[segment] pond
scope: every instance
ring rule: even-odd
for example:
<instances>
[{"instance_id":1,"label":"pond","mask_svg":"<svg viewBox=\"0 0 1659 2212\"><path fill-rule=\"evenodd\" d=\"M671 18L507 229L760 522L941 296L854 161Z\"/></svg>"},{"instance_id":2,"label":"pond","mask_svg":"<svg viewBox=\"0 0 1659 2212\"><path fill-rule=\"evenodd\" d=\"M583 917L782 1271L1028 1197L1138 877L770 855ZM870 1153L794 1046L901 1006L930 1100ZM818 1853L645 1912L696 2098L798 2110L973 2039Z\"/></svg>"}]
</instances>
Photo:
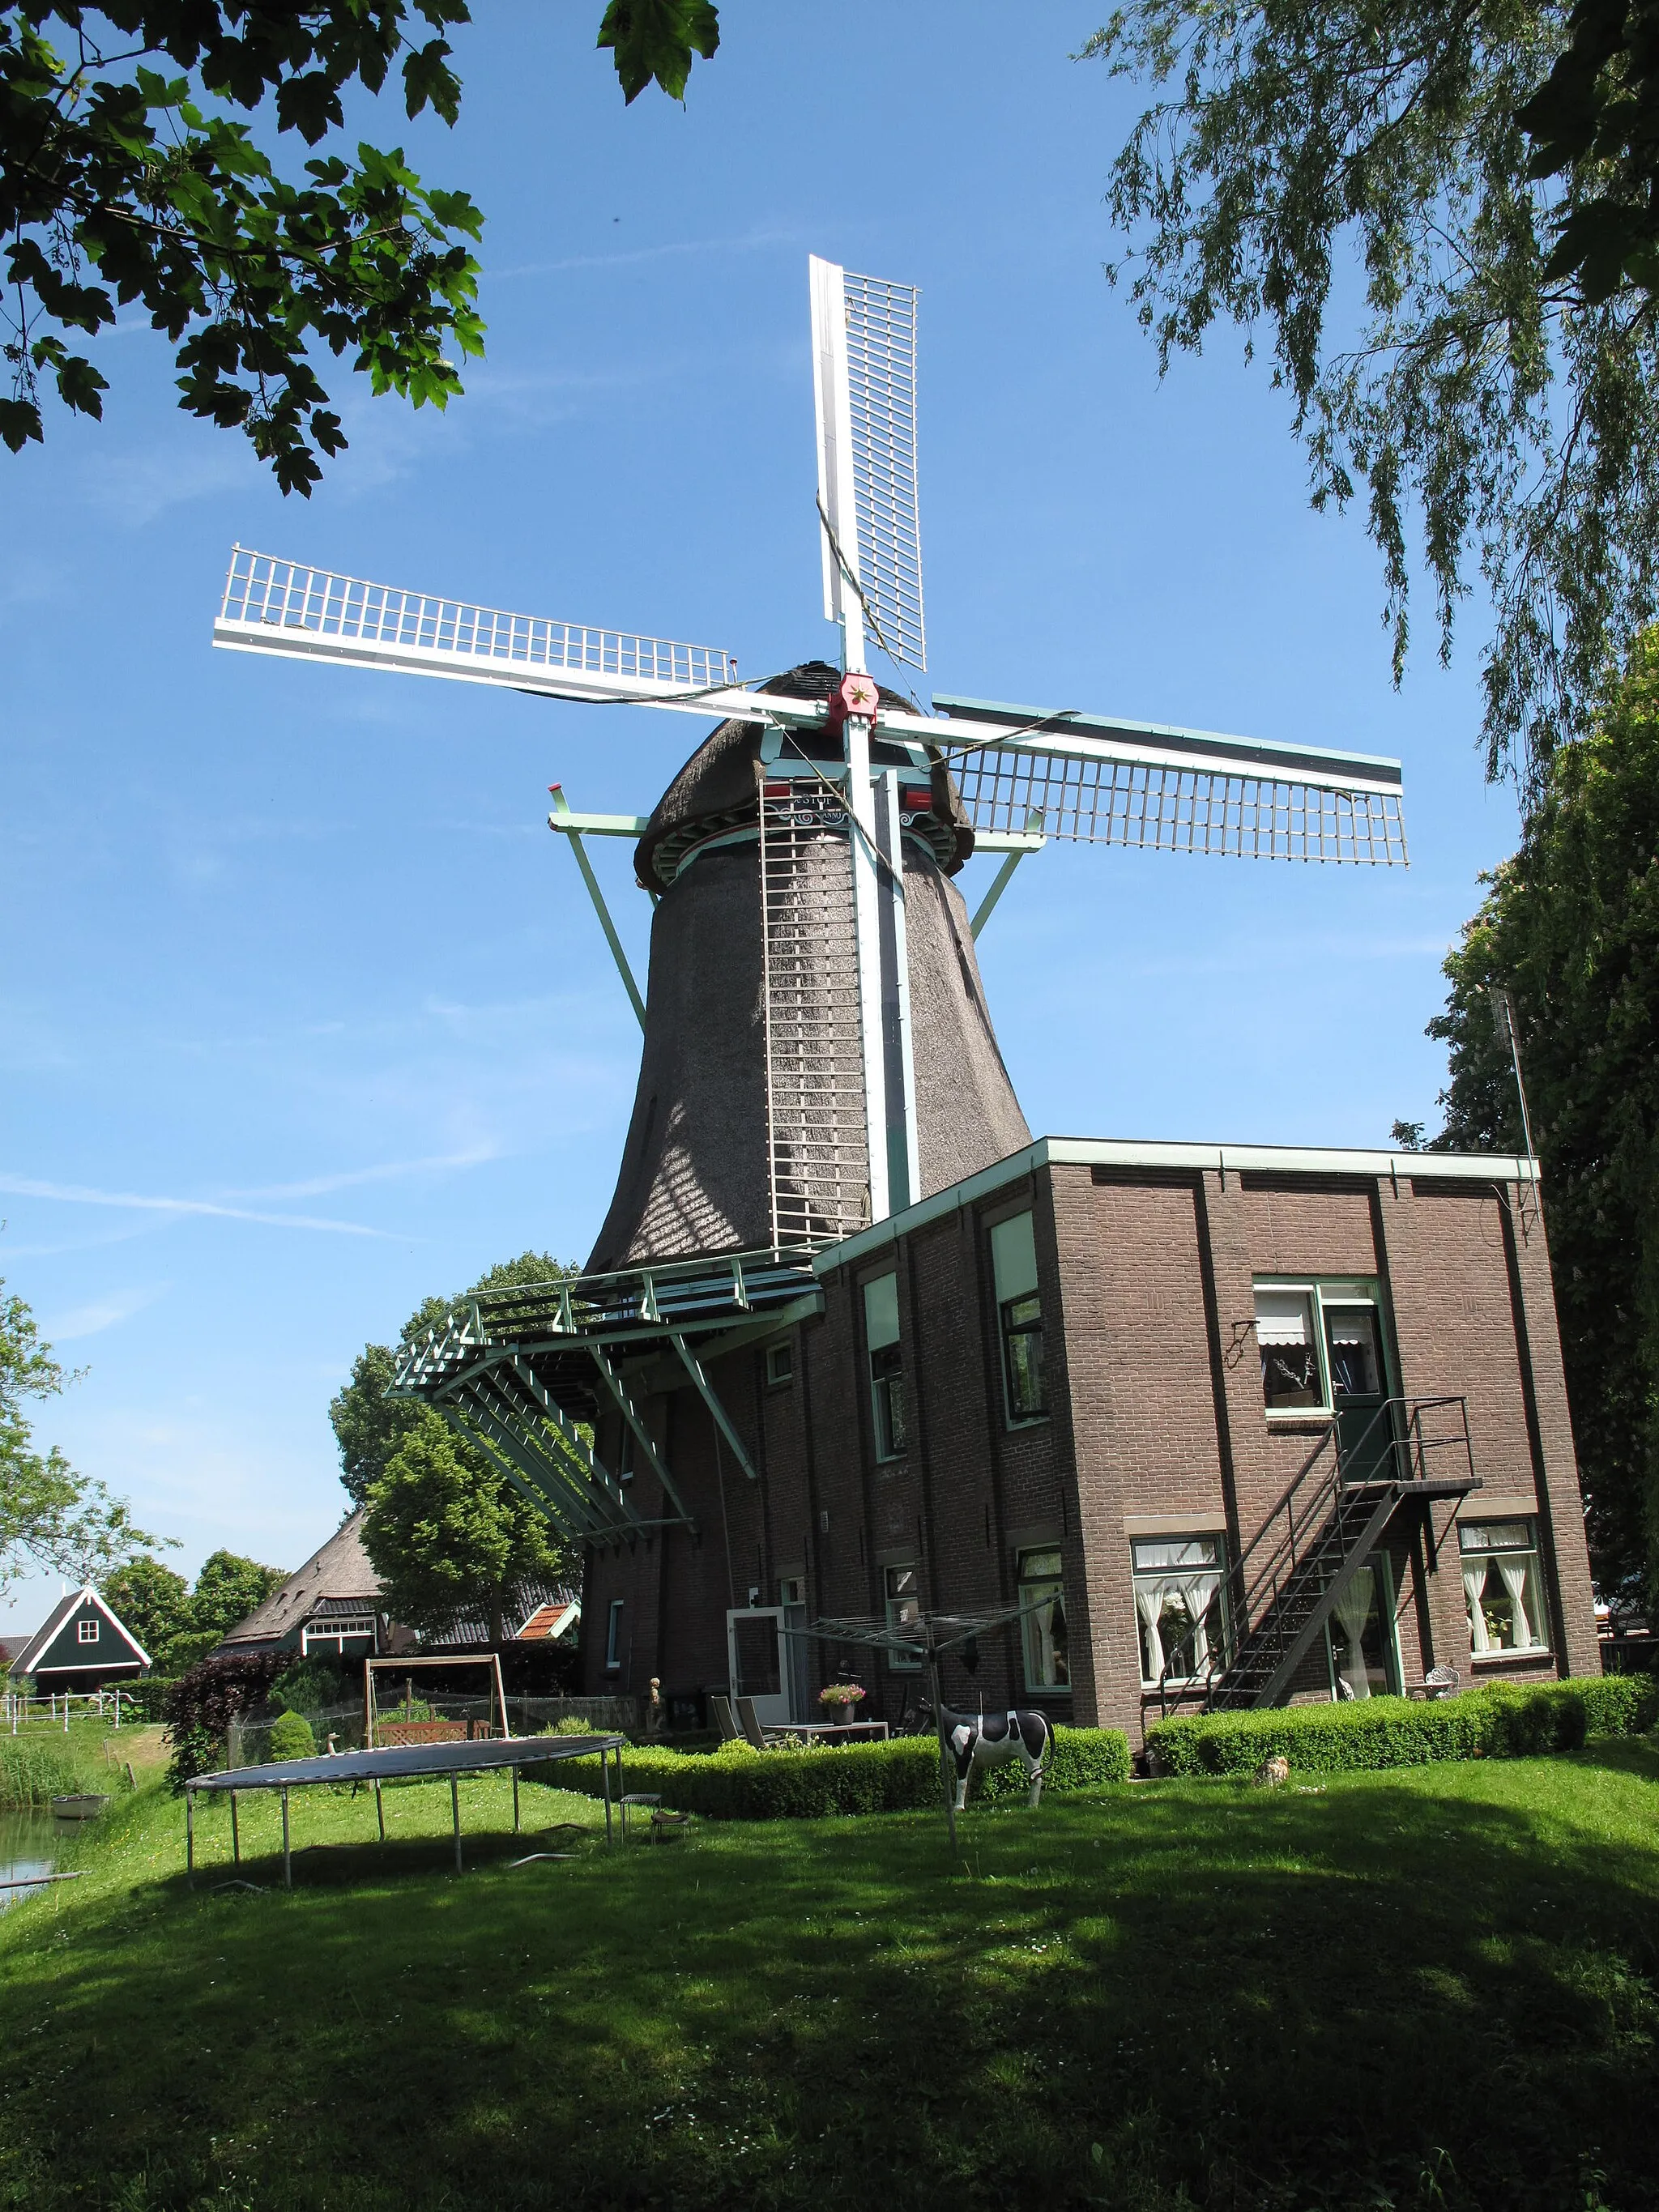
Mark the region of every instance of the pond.
<instances>
[{"instance_id":1,"label":"pond","mask_svg":"<svg viewBox=\"0 0 1659 2212\"><path fill-rule=\"evenodd\" d=\"M49 1813L38 1812L0 1812L0 1882L15 1885L47 1874L53 1869L64 1829ZM21 1898L40 1893L34 1887L0 1887L0 1911Z\"/></svg>"}]
</instances>

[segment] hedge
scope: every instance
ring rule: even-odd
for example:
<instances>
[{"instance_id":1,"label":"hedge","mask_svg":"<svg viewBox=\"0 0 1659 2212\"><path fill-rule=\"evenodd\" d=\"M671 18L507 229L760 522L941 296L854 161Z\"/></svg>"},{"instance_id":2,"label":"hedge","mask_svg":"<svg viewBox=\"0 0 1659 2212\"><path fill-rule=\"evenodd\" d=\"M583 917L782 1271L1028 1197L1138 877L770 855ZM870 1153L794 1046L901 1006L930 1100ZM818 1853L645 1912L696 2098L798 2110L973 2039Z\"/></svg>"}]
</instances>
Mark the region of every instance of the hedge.
<instances>
[{"instance_id":1,"label":"hedge","mask_svg":"<svg viewBox=\"0 0 1659 2212\"><path fill-rule=\"evenodd\" d=\"M688 1753L658 1746L629 1749L622 1756L626 1791L659 1794L665 1806L716 1817L742 1820L822 1817L938 1808L942 1799L939 1750L934 1738L918 1736L836 1747L781 1745L759 1753L744 1742L726 1743L710 1754ZM1117 1730L1059 1728L1047 1763L1045 1789L1067 1793L1128 1780L1128 1740ZM604 1787L597 1759L581 1759L526 1766L527 1778L598 1796ZM1013 1761L975 1777L970 1795L985 1799L1017 1798L1028 1788L1022 1767Z\"/></svg>"},{"instance_id":2,"label":"hedge","mask_svg":"<svg viewBox=\"0 0 1659 2212\"><path fill-rule=\"evenodd\" d=\"M1590 1735L1640 1734L1659 1720L1659 1680L1647 1674L1570 1680L1528 1687L1496 1682L1447 1699L1418 1701L1389 1697L1340 1704L1313 1704L1249 1712L1182 1717L1156 1723L1146 1731L1147 1751L1155 1773L1179 1776L1253 1773L1268 1757L1283 1756L1293 1770L1308 1772L1388 1768L1483 1757L1521 1757L1579 1748Z\"/></svg>"}]
</instances>

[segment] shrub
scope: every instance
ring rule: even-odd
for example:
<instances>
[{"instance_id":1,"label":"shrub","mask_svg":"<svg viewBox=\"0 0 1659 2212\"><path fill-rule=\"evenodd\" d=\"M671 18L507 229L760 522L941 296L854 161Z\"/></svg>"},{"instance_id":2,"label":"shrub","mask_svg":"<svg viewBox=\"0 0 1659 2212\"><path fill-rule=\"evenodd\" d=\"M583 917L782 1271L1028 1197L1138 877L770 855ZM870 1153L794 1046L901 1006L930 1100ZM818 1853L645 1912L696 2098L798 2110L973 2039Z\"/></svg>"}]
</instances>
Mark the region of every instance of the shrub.
<instances>
[{"instance_id":1,"label":"shrub","mask_svg":"<svg viewBox=\"0 0 1659 2212\"><path fill-rule=\"evenodd\" d=\"M1284 1756L1293 1770L1307 1772L1387 1768L1480 1757L1519 1757L1578 1748L1589 1735L1640 1733L1659 1718L1659 1683L1650 1677L1623 1676L1528 1685L1492 1683L1452 1698L1421 1702L1393 1698L1178 1718L1156 1723L1147 1730L1147 1748L1158 1771L1179 1776L1253 1773L1267 1757Z\"/></svg>"},{"instance_id":2,"label":"shrub","mask_svg":"<svg viewBox=\"0 0 1659 2212\"><path fill-rule=\"evenodd\" d=\"M177 1678L159 1674L154 1674L139 1680L120 1683L120 1697L123 1726L131 1719L148 1723L158 1723L163 1719L165 1702Z\"/></svg>"},{"instance_id":3,"label":"shrub","mask_svg":"<svg viewBox=\"0 0 1659 2212\"><path fill-rule=\"evenodd\" d=\"M939 1750L933 1737L908 1737L830 1747L809 1741L757 1752L744 1742L726 1743L710 1753L689 1753L654 1745L623 1753L624 1787L629 1791L654 1792L671 1808L727 1819L815 1818L935 1808L942 1802ZM1046 1787L1065 1793L1127 1779L1129 1766L1127 1739L1114 1729L1058 1729ZM528 1778L599 1796L604 1786L597 1758L549 1762L525 1769ZM1026 1787L1023 1769L1013 1764L975 1778L971 1794L992 1799L1020 1795Z\"/></svg>"},{"instance_id":4,"label":"shrub","mask_svg":"<svg viewBox=\"0 0 1659 2212\"><path fill-rule=\"evenodd\" d=\"M223 1765L228 1725L260 1704L273 1680L294 1664L291 1653L276 1650L222 1654L202 1660L172 1684L163 1701L163 1716L173 1752L167 1778L176 1794L189 1779Z\"/></svg>"},{"instance_id":5,"label":"shrub","mask_svg":"<svg viewBox=\"0 0 1659 2212\"><path fill-rule=\"evenodd\" d=\"M292 1711L284 1711L273 1721L269 1730L268 1747L269 1758L274 1761L285 1761L313 1757L316 1753L316 1739L310 1723L304 1714Z\"/></svg>"},{"instance_id":6,"label":"shrub","mask_svg":"<svg viewBox=\"0 0 1659 2212\"><path fill-rule=\"evenodd\" d=\"M311 1712L351 1700L354 1690L361 1698L362 1685L361 1673L354 1681L347 1671L307 1657L278 1677L270 1686L269 1700L277 1711Z\"/></svg>"}]
</instances>

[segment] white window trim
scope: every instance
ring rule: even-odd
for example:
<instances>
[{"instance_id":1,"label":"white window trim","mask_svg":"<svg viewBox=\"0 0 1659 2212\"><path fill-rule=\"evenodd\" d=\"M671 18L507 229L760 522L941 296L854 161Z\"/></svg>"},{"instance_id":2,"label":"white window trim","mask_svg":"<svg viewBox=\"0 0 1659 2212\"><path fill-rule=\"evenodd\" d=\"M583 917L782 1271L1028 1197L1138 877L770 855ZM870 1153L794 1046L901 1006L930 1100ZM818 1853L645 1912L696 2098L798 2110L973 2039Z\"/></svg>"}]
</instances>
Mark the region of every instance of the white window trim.
<instances>
[{"instance_id":1,"label":"white window trim","mask_svg":"<svg viewBox=\"0 0 1659 2212\"><path fill-rule=\"evenodd\" d=\"M1166 1528L1137 1530L1130 1542L1131 1596L1134 1610L1133 1629L1137 1654L1137 1668L1142 1693L1188 1688L1212 1680L1227 1665L1231 1622L1228 1542L1224 1522L1200 1528ZM1221 1650L1206 1647L1213 1665L1207 1671L1181 1676L1170 1674L1161 1683L1140 1672L1143 1658L1140 1616L1136 1585L1156 1576L1172 1576L1179 1570L1158 1569L1138 1570L1133 1563L1136 1542L1188 1542L1196 1537L1208 1538L1217 1545L1217 1559L1213 1567L1193 1567L1192 1577L1212 1573L1218 1575L1220 1610Z\"/></svg>"},{"instance_id":2,"label":"white window trim","mask_svg":"<svg viewBox=\"0 0 1659 2212\"><path fill-rule=\"evenodd\" d=\"M1321 1404L1298 1407L1262 1407L1268 1423L1275 1425L1332 1419L1335 1416L1324 1321L1325 1306L1369 1305L1376 1310L1378 1322L1378 1348L1385 1397L1395 1395L1390 1349L1383 1315L1379 1279L1315 1278L1261 1275L1252 1277L1252 1297L1257 1291L1294 1292L1310 1297L1314 1347L1322 1395ZM1250 1333L1255 1335L1254 1310Z\"/></svg>"},{"instance_id":3,"label":"white window trim","mask_svg":"<svg viewBox=\"0 0 1659 2212\"><path fill-rule=\"evenodd\" d=\"M1065 1607L1066 1593L1063 1567L1053 1575L1025 1577L1023 1562L1029 1557L1062 1549L1058 1537L1051 1543L1025 1544L1018 1548L1015 1565L1015 1587L1022 1609L1029 1602L1032 1594L1041 1587L1058 1589L1061 1606ZM1022 1679L1024 1693L1035 1698L1065 1698L1073 1695L1071 1682L1038 1683L1030 1679L1030 1662L1032 1617L1024 1613L1019 1623Z\"/></svg>"},{"instance_id":4,"label":"white window trim","mask_svg":"<svg viewBox=\"0 0 1659 2212\"><path fill-rule=\"evenodd\" d=\"M77 1644L91 1644L100 1641L100 1624L96 1616L87 1616L77 1620Z\"/></svg>"},{"instance_id":5,"label":"white window trim","mask_svg":"<svg viewBox=\"0 0 1659 2212\"><path fill-rule=\"evenodd\" d=\"M1389 1688L1376 1694L1398 1695L1403 1693L1404 1668L1400 1645L1401 1596L1395 1587L1392 1558L1379 1546L1364 1564L1372 1571L1374 1594L1387 1600L1386 1623ZM1331 1698L1334 1703L1341 1702L1338 1684L1339 1671L1333 1626L1334 1615L1327 1615L1323 1632Z\"/></svg>"},{"instance_id":6,"label":"white window trim","mask_svg":"<svg viewBox=\"0 0 1659 2212\"><path fill-rule=\"evenodd\" d=\"M1486 1512L1480 1519L1459 1520L1459 1569L1467 1571L1468 1563L1480 1561L1487 1571L1505 1558L1529 1562L1529 1581L1539 1613L1547 1615L1549 1601L1544 1583L1542 1548L1539 1539L1537 1508L1526 1512L1505 1515ZM1547 1618L1538 1622L1528 1620L1534 1632L1534 1641L1524 1645L1492 1645L1475 1650L1471 1629L1471 1664L1484 1668L1499 1667L1510 1662L1551 1657L1554 1648L1549 1641L1537 1641L1536 1629L1548 1626ZM1462 1548L1462 1531L1476 1531L1487 1521L1511 1523L1521 1519L1531 1523L1532 1535L1529 1547L1505 1547L1487 1550Z\"/></svg>"},{"instance_id":7,"label":"white window trim","mask_svg":"<svg viewBox=\"0 0 1659 2212\"><path fill-rule=\"evenodd\" d=\"M619 1636L626 1600L617 1597L610 1601L606 1624L606 1657L604 1669L608 1673L622 1672L623 1661L618 1650Z\"/></svg>"}]
</instances>

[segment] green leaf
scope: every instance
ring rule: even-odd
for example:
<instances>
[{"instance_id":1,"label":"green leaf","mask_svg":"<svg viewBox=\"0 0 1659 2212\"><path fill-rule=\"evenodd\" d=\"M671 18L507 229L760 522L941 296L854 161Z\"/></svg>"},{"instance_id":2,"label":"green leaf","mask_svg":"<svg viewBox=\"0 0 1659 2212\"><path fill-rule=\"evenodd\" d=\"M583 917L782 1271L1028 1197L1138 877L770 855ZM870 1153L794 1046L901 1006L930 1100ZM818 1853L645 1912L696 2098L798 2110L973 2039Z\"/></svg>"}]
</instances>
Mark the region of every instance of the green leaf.
<instances>
[{"instance_id":1,"label":"green leaf","mask_svg":"<svg viewBox=\"0 0 1659 2212\"><path fill-rule=\"evenodd\" d=\"M21 399L0 398L0 437L13 453L20 453L27 441L43 441L43 428L39 406L33 402Z\"/></svg>"},{"instance_id":2,"label":"green leaf","mask_svg":"<svg viewBox=\"0 0 1659 2212\"><path fill-rule=\"evenodd\" d=\"M412 119L429 104L443 121L453 125L459 116L460 82L446 64L452 49L443 39L433 39L424 46L408 54L403 65L406 112Z\"/></svg>"},{"instance_id":3,"label":"green leaf","mask_svg":"<svg viewBox=\"0 0 1659 2212\"><path fill-rule=\"evenodd\" d=\"M612 49L617 72L629 105L653 81L672 98L682 100L695 55L711 59L719 46L718 11L709 0L609 0L597 41L599 49Z\"/></svg>"},{"instance_id":4,"label":"green leaf","mask_svg":"<svg viewBox=\"0 0 1659 2212\"><path fill-rule=\"evenodd\" d=\"M107 381L88 361L80 356L70 356L58 368L56 380L60 398L72 410L101 420L101 392L108 388Z\"/></svg>"}]
</instances>

